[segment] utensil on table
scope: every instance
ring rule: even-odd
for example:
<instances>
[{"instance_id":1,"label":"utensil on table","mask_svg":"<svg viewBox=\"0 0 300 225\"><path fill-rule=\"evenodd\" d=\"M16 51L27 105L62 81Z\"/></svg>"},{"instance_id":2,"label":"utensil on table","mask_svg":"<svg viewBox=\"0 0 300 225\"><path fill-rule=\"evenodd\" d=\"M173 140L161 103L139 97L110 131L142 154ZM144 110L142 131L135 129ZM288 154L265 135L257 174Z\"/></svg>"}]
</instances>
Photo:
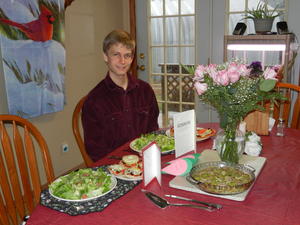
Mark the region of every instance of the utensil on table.
<instances>
[{"instance_id":1,"label":"utensil on table","mask_svg":"<svg viewBox=\"0 0 300 225\"><path fill-rule=\"evenodd\" d=\"M184 197L173 195L165 194L165 197L169 197L171 198L178 199L182 200L189 201L205 205L211 207L218 209L221 209L223 206L219 204L206 202L201 201L193 199L191 199Z\"/></svg>"},{"instance_id":2,"label":"utensil on table","mask_svg":"<svg viewBox=\"0 0 300 225\"><path fill-rule=\"evenodd\" d=\"M165 199L153 193L142 189L142 190L149 199L154 203L161 208L165 208L169 206L180 206L196 208L205 210L211 212L216 210L217 209L213 207L209 207L191 204L174 203L170 203Z\"/></svg>"}]
</instances>

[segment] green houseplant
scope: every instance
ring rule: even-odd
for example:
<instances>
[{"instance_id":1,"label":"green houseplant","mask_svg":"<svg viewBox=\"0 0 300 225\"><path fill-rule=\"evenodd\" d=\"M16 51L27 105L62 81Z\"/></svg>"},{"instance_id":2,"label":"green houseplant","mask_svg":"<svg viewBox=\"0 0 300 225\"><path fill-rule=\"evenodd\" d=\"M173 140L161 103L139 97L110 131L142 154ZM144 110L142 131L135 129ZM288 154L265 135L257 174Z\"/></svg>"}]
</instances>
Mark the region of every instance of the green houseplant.
<instances>
[{"instance_id":1,"label":"green houseplant","mask_svg":"<svg viewBox=\"0 0 300 225\"><path fill-rule=\"evenodd\" d=\"M268 9L268 4L265 2L259 2L259 3L256 8L253 8L249 10L246 10L246 17L245 15L244 19L252 19L254 23L256 33L260 34L261 33L270 32L272 28L273 22L276 17L280 16L280 13L276 11L278 7L277 5L273 10Z\"/></svg>"}]
</instances>

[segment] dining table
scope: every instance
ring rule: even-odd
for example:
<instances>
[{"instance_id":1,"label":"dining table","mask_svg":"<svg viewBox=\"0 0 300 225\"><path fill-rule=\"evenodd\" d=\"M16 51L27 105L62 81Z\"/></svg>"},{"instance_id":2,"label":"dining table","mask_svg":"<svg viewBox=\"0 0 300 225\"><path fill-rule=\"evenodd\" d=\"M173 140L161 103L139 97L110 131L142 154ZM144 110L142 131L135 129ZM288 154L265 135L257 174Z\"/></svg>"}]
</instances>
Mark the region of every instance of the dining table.
<instances>
[{"instance_id":1,"label":"dining table","mask_svg":"<svg viewBox=\"0 0 300 225\"><path fill-rule=\"evenodd\" d=\"M112 201L107 207L100 211L75 216L38 204L30 216L27 225L97 225L101 224L110 225L151 225L155 224L160 225L300 225L300 130L290 128L286 128L284 137L276 136L274 129L269 135L261 136L261 140L263 147L260 156L266 159L265 163L247 196L243 201L237 201L188 191L170 187L169 183L175 177L169 174L162 174L161 179L161 187L163 193L186 197L192 199L220 204L224 207L220 209L212 212L196 208L170 206L162 209L149 200L141 190L143 189L143 182L139 183L132 189L122 196ZM105 157L94 163L94 167L118 163L118 157L125 155L137 153L130 149L130 141L116 149ZM197 142L197 153L200 153L207 149L211 149L213 144L213 137L209 139ZM175 159L175 154L161 155L162 168L168 162ZM214 123L206 123L201 126L218 129L218 125ZM182 202L181 200L175 199L167 199L172 203Z\"/></svg>"}]
</instances>

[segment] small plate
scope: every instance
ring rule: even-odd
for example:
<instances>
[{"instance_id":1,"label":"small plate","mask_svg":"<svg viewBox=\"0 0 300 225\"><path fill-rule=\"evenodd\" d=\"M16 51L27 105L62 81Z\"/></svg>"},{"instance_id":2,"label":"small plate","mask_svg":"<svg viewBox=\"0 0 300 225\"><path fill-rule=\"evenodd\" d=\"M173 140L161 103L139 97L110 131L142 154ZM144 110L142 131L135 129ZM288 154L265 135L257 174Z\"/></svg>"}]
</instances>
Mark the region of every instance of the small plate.
<instances>
[{"instance_id":1,"label":"small plate","mask_svg":"<svg viewBox=\"0 0 300 225\"><path fill-rule=\"evenodd\" d=\"M61 197L56 196L52 193L51 188L49 188L49 192L51 196L59 200L70 202L82 202L87 201L98 198L99 197L101 197L109 193L115 188L117 184L117 179L113 176L109 175L107 175L111 177L111 185L110 190L106 192L93 197L88 198L84 199L73 200L69 199L59 198ZM58 178L53 182L58 182L62 179ZM69 175L64 175L67 176Z\"/></svg>"},{"instance_id":2,"label":"small plate","mask_svg":"<svg viewBox=\"0 0 300 225\"><path fill-rule=\"evenodd\" d=\"M142 153L141 150L134 147L134 142L138 139L133 140L130 144L130 148L134 151L139 153L140 155ZM163 155L169 154L175 151L175 149L170 149L172 150L169 150L161 152L162 156Z\"/></svg>"},{"instance_id":3,"label":"small plate","mask_svg":"<svg viewBox=\"0 0 300 225\"><path fill-rule=\"evenodd\" d=\"M210 128L206 128L199 127L195 128L197 129L197 135L196 140L198 141L202 141L206 140L210 138L216 134L216 130ZM198 134L199 131L203 131L201 130L205 130L204 133L207 130L211 130L211 132L201 137ZM172 137L173 135L173 133L172 135L170 129L167 129L166 131L166 135Z\"/></svg>"},{"instance_id":4,"label":"small plate","mask_svg":"<svg viewBox=\"0 0 300 225\"><path fill-rule=\"evenodd\" d=\"M123 172L119 174L115 174L112 170L111 167L115 165L118 166L120 166L120 162L119 164L115 164L109 165L107 169L108 169L108 170L111 174L113 176L119 179L129 181L138 181L143 179L143 174L142 174L139 176L129 176L125 174L124 173L126 169L130 169L130 167L125 167L127 166L120 167L124 169L124 171ZM133 167L135 168L142 172L143 171L142 168L137 167Z\"/></svg>"},{"instance_id":5,"label":"small plate","mask_svg":"<svg viewBox=\"0 0 300 225\"><path fill-rule=\"evenodd\" d=\"M211 128L205 128L197 127L197 141L202 141L206 140L210 138L216 134L216 130L215 130ZM199 136L198 132L204 130L204 132L210 130L211 132L203 136Z\"/></svg>"}]
</instances>

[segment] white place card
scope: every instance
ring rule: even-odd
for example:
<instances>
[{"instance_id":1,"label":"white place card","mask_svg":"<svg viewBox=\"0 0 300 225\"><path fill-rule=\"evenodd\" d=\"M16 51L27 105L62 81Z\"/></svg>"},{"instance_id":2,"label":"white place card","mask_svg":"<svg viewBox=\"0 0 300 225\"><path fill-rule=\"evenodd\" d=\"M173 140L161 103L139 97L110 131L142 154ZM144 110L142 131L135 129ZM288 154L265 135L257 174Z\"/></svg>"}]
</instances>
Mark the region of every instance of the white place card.
<instances>
[{"instance_id":1,"label":"white place card","mask_svg":"<svg viewBox=\"0 0 300 225\"><path fill-rule=\"evenodd\" d=\"M186 111L174 114L174 128L175 150L175 154L176 158L188 152L192 151L196 152L196 127L195 110L190 110Z\"/></svg>"},{"instance_id":2,"label":"white place card","mask_svg":"<svg viewBox=\"0 0 300 225\"><path fill-rule=\"evenodd\" d=\"M148 185L152 180L156 178L159 184L161 185L161 152L159 148L155 142L152 142L145 147L144 147L142 151L143 167L143 179L144 187Z\"/></svg>"}]
</instances>

